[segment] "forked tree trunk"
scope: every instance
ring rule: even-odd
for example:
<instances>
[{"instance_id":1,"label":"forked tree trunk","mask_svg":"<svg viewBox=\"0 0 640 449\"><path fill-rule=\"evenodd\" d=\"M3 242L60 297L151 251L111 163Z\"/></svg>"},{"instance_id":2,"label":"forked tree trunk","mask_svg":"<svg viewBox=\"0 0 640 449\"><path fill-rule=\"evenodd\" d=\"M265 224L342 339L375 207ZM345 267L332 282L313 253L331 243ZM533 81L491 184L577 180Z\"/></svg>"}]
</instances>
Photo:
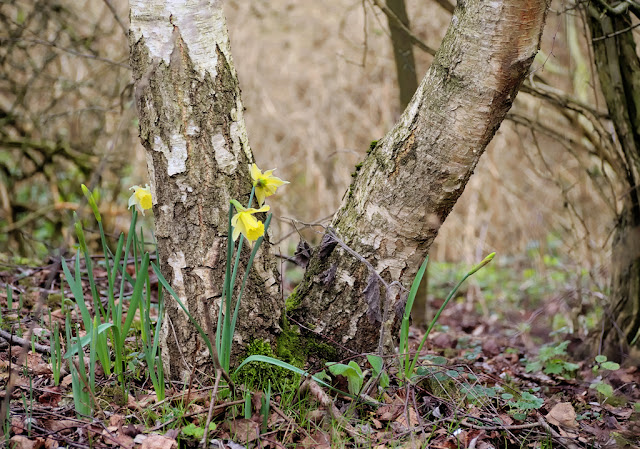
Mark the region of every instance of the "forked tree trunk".
<instances>
[{"instance_id":1,"label":"forked tree trunk","mask_svg":"<svg viewBox=\"0 0 640 449\"><path fill-rule=\"evenodd\" d=\"M209 314L215 324L225 266L229 201L232 197L246 204L251 188L248 166L253 160L246 133L240 91L232 58L221 1L131 0L131 62L134 72L136 99L140 121L140 138L146 150L154 201L154 212L159 261L164 275L202 327L206 328L205 314ZM257 258L244 300L236 334L237 349L257 337L272 341L278 331L281 307L278 300L278 274L273 257L264 251ZM210 361L206 346L175 301L166 295L167 306L163 329L162 349L166 372L172 379L184 378L196 368L204 368Z\"/></svg>"},{"instance_id":2,"label":"forked tree trunk","mask_svg":"<svg viewBox=\"0 0 640 449\"><path fill-rule=\"evenodd\" d=\"M591 3L589 7L589 26L591 31L594 56L602 92L614 125L625 164L624 173L617 173L627 186L623 200L623 210L617 219L612 248L612 266L611 301L604 318L603 335L604 345L603 350L610 358L622 359L630 353L630 343L635 347L636 355L640 345L640 71L640 60L636 52L636 45L630 27L632 23L629 13L609 14L607 10L594 6L600 3Z\"/></svg>"},{"instance_id":3,"label":"forked tree trunk","mask_svg":"<svg viewBox=\"0 0 640 449\"><path fill-rule=\"evenodd\" d=\"M471 0L458 3L449 28L430 68L398 124L381 140L364 161L322 243L313 256L303 281L296 291L299 307L289 313L307 329L331 338L342 346L341 355L374 351L378 346L379 328L385 326L384 346L390 347L406 293L392 284L398 281L405 289L410 284L442 224L462 192L480 157L511 106L537 52L548 4L545 0L502 0L493 2ZM387 293L372 271L378 272L390 287ZM369 266L344 249L346 245L367 261Z\"/></svg>"},{"instance_id":4,"label":"forked tree trunk","mask_svg":"<svg viewBox=\"0 0 640 449\"><path fill-rule=\"evenodd\" d=\"M358 352L376 351L386 292L379 292L370 267L389 283L409 284L441 225L462 192L480 156L507 113L537 51L548 0L467 0L458 4L444 40L418 92L394 129L380 142L363 163L332 225L337 237L368 261L369 267L341 248L329 235L315 252L297 294L297 308L289 312L296 321ZM247 167L252 159L242 117L242 105L219 1L131 0L131 48L142 143L146 147L155 200L156 235L163 272L197 318L211 312L214 324L222 277L228 200L249 193L250 183ZM240 349L254 337L273 341L279 330L277 274L273 260L266 253L259 259L245 297L238 335ZM171 377L180 377L208 362L204 345L198 343L193 328L173 302L169 301L164 330L163 359ZM390 290L392 316L404 295L394 286ZM385 345L389 346L394 317L388 320Z\"/></svg>"}]
</instances>

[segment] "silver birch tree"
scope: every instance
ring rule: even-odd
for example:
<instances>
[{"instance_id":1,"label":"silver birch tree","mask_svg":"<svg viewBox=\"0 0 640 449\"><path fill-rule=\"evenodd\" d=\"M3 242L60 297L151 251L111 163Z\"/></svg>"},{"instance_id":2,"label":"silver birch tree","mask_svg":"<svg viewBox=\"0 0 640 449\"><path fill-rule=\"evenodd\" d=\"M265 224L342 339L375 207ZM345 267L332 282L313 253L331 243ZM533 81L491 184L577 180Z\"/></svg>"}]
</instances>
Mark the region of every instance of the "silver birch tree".
<instances>
[{"instance_id":1,"label":"silver birch tree","mask_svg":"<svg viewBox=\"0 0 640 449\"><path fill-rule=\"evenodd\" d=\"M296 291L295 308L288 311L303 333L318 339L328 335L340 347L337 354L376 351L381 329L386 329L384 343L389 348L396 309L402 305L403 291L411 281L441 226L462 192L479 159L512 104L537 52L548 5L548 0L459 0L448 30L433 63L397 125L377 145L364 160L353 183L320 246L314 252L303 281ZM220 0L132 0L130 42L142 142L146 149L153 189L159 257L165 276L194 314L203 318L211 312L214 324L224 264L228 201L250 191L249 164L253 161L242 117L242 104ZM272 256L264 250L253 271L250 290L243 299L241 326L237 331L238 348L257 337L275 344L283 305L278 294L278 276ZM163 358L174 379L206 364L207 356L185 316L170 301L164 332Z\"/></svg>"}]
</instances>

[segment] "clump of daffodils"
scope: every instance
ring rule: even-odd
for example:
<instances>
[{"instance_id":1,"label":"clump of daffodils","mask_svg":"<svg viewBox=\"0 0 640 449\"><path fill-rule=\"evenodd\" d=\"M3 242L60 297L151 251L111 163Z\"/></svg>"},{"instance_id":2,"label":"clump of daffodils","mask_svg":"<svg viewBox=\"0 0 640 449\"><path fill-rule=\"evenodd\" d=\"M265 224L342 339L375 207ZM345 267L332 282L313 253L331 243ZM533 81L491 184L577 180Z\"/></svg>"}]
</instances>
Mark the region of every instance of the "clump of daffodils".
<instances>
[{"instance_id":1,"label":"clump of daffodils","mask_svg":"<svg viewBox=\"0 0 640 449\"><path fill-rule=\"evenodd\" d=\"M134 192L129 199L128 204L128 208L135 206L138 210L144 217L145 211L152 208L152 197L149 185L148 184L144 186L146 187L134 186L129 189L134 191Z\"/></svg>"},{"instance_id":2,"label":"clump of daffodils","mask_svg":"<svg viewBox=\"0 0 640 449\"><path fill-rule=\"evenodd\" d=\"M266 212L271 208L263 203L266 198L276 193L277 188L289 183L272 175L274 170L268 170L263 173L255 164L251 164L250 171L253 182L253 188L249 206L250 206L253 199L254 193L259 206L262 206L258 209L247 207L243 207L237 200L230 200L237 212L232 218L231 224L233 228L232 238L235 242L241 233L251 244L264 235L264 223L253 216L255 214L261 212Z\"/></svg>"},{"instance_id":3,"label":"clump of daffodils","mask_svg":"<svg viewBox=\"0 0 640 449\"><path fill-rule=\"evenodd\" d=\"M264 223L256 218L253 214L270 211L270 207L264 204L266 198L275 194L278 188L289 183L273 175L274 169L263 172L254 163L250 167L250 172L252 179L253 188L251 194L249 206L245 207L235 200L231 200L236 212L231 221L232 229L232 238L235 242L241 234L252 244L258 239L264 235L265 230ZM128 204L129 208L134 207L144 216L146 210L152 209L152 197L149 185L148 184L143 187L136 185L129 189L134 191L129 199ZM250 207L255 195L259 208L257 209Z\"/></svg>"}]
</instances>

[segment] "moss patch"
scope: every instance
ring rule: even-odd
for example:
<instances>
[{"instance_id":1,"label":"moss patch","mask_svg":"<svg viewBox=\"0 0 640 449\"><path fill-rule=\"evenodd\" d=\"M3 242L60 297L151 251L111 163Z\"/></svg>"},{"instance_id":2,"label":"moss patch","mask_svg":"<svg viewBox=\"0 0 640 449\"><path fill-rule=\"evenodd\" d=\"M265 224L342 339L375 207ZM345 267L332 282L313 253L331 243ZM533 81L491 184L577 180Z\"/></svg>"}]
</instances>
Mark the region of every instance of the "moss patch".
<instances>
[{"instance_id":1,"label":"moss patch","mask_svg":"<svg viewBox=\"0 0 640 449\"><path fill-rule=\"evenodd\" d=\"M260 362L252 362L242 368L235 376L234 381L240 384L244 384L248 389L263 391L267 389L270 382L272 390L279 392L292 388L296 388L299 383L300 376L286 369L268 363ZM278 358L291 364L297 366L293 361L281 356L277 357L268 341L258 339L248 345L245 359L252 355L262 355L274 358Z\"/></svg>"},{"instance_id":2,"label":"moss patch","mask_svg":"<svg viewBox=\"0 0 640 449\"><path fill-rule=\"evenodd\" d=\"M297 309L301 303L301 298L299 294L298 293L298 286L296 286L296 287L288 297L286 298L285 303L285 310L287 311L291 311Z\"/></svg>"}]
</instances>

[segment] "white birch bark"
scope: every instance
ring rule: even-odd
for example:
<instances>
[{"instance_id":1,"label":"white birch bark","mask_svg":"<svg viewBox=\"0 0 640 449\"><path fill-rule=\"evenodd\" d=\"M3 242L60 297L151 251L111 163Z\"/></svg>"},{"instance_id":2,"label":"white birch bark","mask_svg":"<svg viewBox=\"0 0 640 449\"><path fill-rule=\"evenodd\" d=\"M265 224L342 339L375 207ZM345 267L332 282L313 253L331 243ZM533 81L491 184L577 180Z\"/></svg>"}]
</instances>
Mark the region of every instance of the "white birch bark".
<instances>
[{"instance_id":1,"label":"white birch bark","mask_svg":"<svg viewBox=\"0 0 640 449\"><path fill-rule=\"evenodd\" d=\"M205 329L205 314L210 314L212 324L216 322L226 258L227 227L229 200L234 198L246 204L251 187L248 166L253 160L244 123L242 104L221 2L213 0L130 0L130 26L131 63L134 73L137 105L140 119L140 138L146 150L154 203L154 212L159 259L163 273L193 315ZM243 303L236 333L236 349L241 350L244 345L257 337L271 341L278 330L280 306L274 302L278 295L278 274L274 260L259 252ZM162 340L163 359L168 377L185 378L196 368L204 368L210 361L206 347L174 300L165 295L167 303Z\"/></svg>"},{"instance_id":2,"label":"white birch bark","mask_svg":"<svg viewBox=\"0 0 640 449\"><path fill-rule=\"evenodd\" d=\"M462 192L480 157L510 108L538 50L548 4L546 0L459 0L446 35L429 70L397 125L381 140L364 161L331 226L338 238L365 259L387 284L397 282L408 288L444 221ZM345 347L341 355L375 351L386 306L390 313L384 325L387 331L384 341L389 349L398 322L396 312L401 315L406 292L394 287L387 293L366 265L345 251L340 245L325 235L323 243L315 253L297 293L301 302L292 315L295 320L315 332L332 338Z\"/></svg>"}]
</instances>

